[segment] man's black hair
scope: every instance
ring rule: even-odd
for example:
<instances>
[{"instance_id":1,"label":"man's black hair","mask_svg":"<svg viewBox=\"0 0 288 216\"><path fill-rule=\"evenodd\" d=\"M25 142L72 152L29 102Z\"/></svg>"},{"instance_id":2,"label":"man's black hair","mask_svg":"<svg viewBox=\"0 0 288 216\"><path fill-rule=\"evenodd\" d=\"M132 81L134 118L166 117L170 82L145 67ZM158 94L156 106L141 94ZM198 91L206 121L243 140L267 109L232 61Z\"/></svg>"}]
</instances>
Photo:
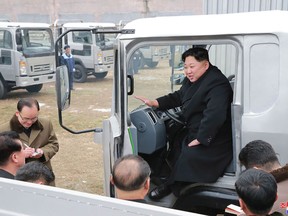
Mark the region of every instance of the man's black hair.
<instances>
[{"instance_id":1,"label":"man's black hair","mask_svg":"<svg viewBox=\"0 0 288 216\"><path fill-rule=\"evenodd\" d=\"M245 166L246 169L256 167L262 168L266 171L272 171L273 165L276 164L280 165L279 161L275 152L272 146L268 143L262 140L255 140L250 142L240 151L239 156L239 160L241 164Z\"/></svg>"},{"instance_id":2,"label":"man's black hair","mask_svg":"<svg viewBox=\"0 0 288 216\"><path fill-rule=\"evenodd\" d=\"M48 185L55 180L55 176L53 172L45 165L42 163L38 161L33 161L27 163L17 170L15 178L17 180L29 182L35 182L38 180L44 180L46 185Z\"/></svg>"},{"instance_id":3,"label":"man's black hair","mask_svg":"<svg viewBox=\"0 0 288 216\"><path fill-rule=\"evenodd\" d=\"M194 47L192 48L191 48L185 51L182 55L182 61L185 62L185 59L189 56L191 56L195 58L196 60L200 62L206 60L209 62L209 57L207 49L200 47Z\"/></svg>"},{"instance_id":4,"label":"man's black hair","mask_svg":"<svg viewBox=\"0 0 288 216\"><path fill-rule=\"evenodd\" d=\"M236 191L240 199L245 203L247 207L253 214L260 215L267 215L272 208L277 196L277 184L275 179L272 174L258 169L253 168L244 171L239 177L235 184Z\"/></svg>"},{"instance_id":5,"label":"man's black hair","mask_svg":"<svg viewBox=\"0 0 288 216\"><path fill-rule=\"evenodd\" d=\"M9 158L13 152L21 151L22 150L22 146L18 143L12 138L6 135L0 135L0 166L6 165L8 163L9 159Z\"/></svg>"},{"instance_id":6,"label":"man's black hair","mask_svg":"<svg viewBox=\"0 0 288 216\"><path fill-rule=\"evenodd\" d=\"M25 105L26 106L30 108L34 107L32 106L36 106L36 107L39 112L40 108L39 104L37 100L33 98L22 98L18 101L17 105L17 109L20 113Z\"/></svg>"}]
</instances>

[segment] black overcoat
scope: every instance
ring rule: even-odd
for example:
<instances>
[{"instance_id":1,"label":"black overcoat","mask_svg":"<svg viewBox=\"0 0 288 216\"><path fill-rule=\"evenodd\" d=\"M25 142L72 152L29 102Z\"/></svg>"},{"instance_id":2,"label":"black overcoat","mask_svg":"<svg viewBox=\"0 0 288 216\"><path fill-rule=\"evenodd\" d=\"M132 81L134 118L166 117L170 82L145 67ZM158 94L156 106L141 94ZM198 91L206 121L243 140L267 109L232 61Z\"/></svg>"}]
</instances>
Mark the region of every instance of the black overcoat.
<instances>
[{"instance_id":1,"label":"black overcoat","mask_svg":"<svg viewBox=\"0 0 288 216\"><path fill-rule=\"evenodd\" d=\"M172 171L170 181L193 182L198 182L209 183L214 182L222 175L232 159L233 154L232 145L231 112L231 104L233 97L233 92L228 80L217 67L210 65L207 71L196 81L192 83L185 77L183 84L179 90L157 99L159 105L159 109L169 109L175 107L182 106L183 116L187 124L187 135L183 142L181 152ZM201 144L191 147L186 146L196 138Z\"/></svg>"}]
</instances>

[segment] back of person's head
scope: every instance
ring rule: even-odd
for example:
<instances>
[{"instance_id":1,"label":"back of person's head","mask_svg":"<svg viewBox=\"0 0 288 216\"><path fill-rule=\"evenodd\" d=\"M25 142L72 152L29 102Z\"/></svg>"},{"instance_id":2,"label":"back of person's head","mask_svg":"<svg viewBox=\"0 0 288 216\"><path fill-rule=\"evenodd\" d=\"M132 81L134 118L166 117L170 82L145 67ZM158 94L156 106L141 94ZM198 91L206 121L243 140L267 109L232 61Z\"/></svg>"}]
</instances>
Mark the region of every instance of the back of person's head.
<instances>
[{"instance_id":1,"label":"back of person's head","mask_svg":"<svg viewBox=\"0 0 288 216\"><path fill-rule=\"evenodd\" d=\"M182 61L185 62L186 57L191 56L195 58L198 62L204 61L205 60L209 62L209 57L207 49L200 47L195 47L191 48L185 51L182 55Z\"/></svg>"},{"instance_id":2,"label":"back of person's head","mask_svg":"<svg viewBox=\"0 0 288 216\"><path fill-rule=\"evenodd\" d=\"M34 106L36 107L39 112L40 108L39 104L37 100L33 98L22 98L18 101L17 105L17 109L20 113L22 111L23 107L26 107L24 106L31 108Z\"/></svg>"},{"instance_id":3,"label":"back of person's head","mask_svg":"<svg viewBox=\"0 0 288 216\"><path fill-rule=\"evenodd\" d=\"M240 151L239 156L239 160L241 164L245 166L246 170L253 167L257 167L262 169L268 172L272 171L275 167L275 165L278 166L280 165L279 161L275 152L272 146L268 143L262 140L255 140L250 142Z\"/></svg>"},{"instance_id":4,"label":"back of person's head","mask_svg":"<svg viewBox=\"0 0 288 216\"><path fill-rule=\"evenodd\" d=\"M4 135L0 135L0 166L2 166L7 165L7 164L9 161L9 159L14 152L21 152L22 150L22 146L18 143L14 139L9 136L11 135L6 135L3 133Z\"/></svg>"},{"instance_id":5,"label":"back of person's head","mask_svg":"<svg viewBox=\"0 0 288 216\"><path fill-rule=\"evenodd\" d=\"M244 171L240 175L238 179L235 184L236 191L240 199L240 204L244 212L247 214L247 209L255 215L267 215L270 211L273 205L277 198L277 184L275 179L272 174L258 169L253 168ZM242 200L247 207L243 206Z\"/></svg>"},{"instance_id":6,"label":"back of person's head","mask_svg":"<svg viewBox=\"0 0 288 216\"><path fill-rule=\"evenodd\" d=\"M25 164L25 165L18 169L17 173L16 171L15 179L17 180L35 183L41 184L48 185L55 180L55 176L53 172L47 166L42 163L38 161L33 161L31 162Z\"/></svg>"},{"instance_id":7,"label":"back of person's head","mask_svg":"<svg viewBox=\"0 0 288 216\"><path fill-rule=\"evenodd\" d=\"M19 134L15 131L5 131L3 132L2 133L1 131L0 136L6 136L12 139L20 139L20 138Z\"/></svg>"},{"instance_id":8,"label":"back of person's head","mask_svg":"<svg viewBox=\"0 0 288 216\"><path fill-rule=\"evenodd\" d=\"M132 191L137 190L144 186L144 185L149 178L151 172L150 168L148 164L144 159L137 155L134 155L130 154L117 159L113 167L112 174L112 180L114 185L119 189L125 191Z\"/></svg>"}]
</instances>

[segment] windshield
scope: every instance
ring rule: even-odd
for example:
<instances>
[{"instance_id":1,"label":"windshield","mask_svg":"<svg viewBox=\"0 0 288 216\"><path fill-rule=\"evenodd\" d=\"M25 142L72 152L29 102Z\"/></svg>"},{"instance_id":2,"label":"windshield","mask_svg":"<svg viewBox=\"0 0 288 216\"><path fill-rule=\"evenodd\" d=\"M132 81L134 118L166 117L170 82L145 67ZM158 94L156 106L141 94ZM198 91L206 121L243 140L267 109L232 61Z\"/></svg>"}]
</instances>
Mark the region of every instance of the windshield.
<instances>
[{"instance_id":1,"label":"windshield","mask_svg":"<svg viewBox=\"0 0 288 216\"><path fill-rule=\"evenodd\" d=\"M102 34L95 34L96 39L96 43L102 50L113 49L113 45L116 38L117 34L104 34L100 33Z\"/></svg>"},{"instance_id":2,"label":"windshield","mask_svg":"<svg viewBox=\"0 0 288 216\"><path fill-rule=\"evenodd\" d=\"M25 55L29 55L42 54L53 51L53 40L52 33L51 29L46 28L44 29L19 29L17 30L21 31L22 43L23 52Z\"/></svg>"}]
</instances>

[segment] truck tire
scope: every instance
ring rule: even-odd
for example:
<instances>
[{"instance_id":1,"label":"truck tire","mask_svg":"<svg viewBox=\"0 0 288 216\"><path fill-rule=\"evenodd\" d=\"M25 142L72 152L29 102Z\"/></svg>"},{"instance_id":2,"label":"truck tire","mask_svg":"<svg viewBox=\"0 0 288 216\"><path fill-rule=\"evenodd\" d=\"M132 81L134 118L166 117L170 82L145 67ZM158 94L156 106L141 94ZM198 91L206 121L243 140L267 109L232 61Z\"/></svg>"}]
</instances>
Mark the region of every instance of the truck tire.
<instances>
[{"instance_id":1,"label":"truck tire","mask_svg":"<svg viewBox=\"0 0 288 216\"><path fill-rule=\"evenodd\" d=\"M108 73L108 71L104 72L98 73L94 73L94 76L98 79L102 79L106 77Z\"/></svg>"},{"instance_id":2,"label":"truck tire","mask_svg":"<svg viewBox=\"0 0 288 216\"><path fill-rule=\"evenodd\" d=\"M73 81L78 83L82 83L86 82L87 78L87 75L86 70L82 65L78 64L76 64L75 67L75 72L72 74L74 74L73 79Z\"/></svg>"},{"instance_id":3,"label":"truck tire","mask_svg":"<svg viewBox=\"0 0 288 216\"><path fill-rule=\"evenodd\" d=\"M0 99L5 99L7 95L7 91L8 93L7 88L8 87L6 87L4 82L3 84L3 82L0 78Z\"/></svg>"},{"instance_id":4,"label":"truck tire","mask_svg":"<svg viewBox=\"0 0 288 216\"><path fill-rule=\"evenodd\" d=\"M153 62L152 59L148 59L150 60L146 60L146 65L150 68L155 68L158 64L158 62Z\"/></svg>"},{"instance_id":5,"label":"truck tire","mask_svg":"<svg viewBox=\"0 0 288 216\"><path fill-rule=\"evenodd\" d=\"M44 84L36 84L38 85L27 86L25 89L30 93L36 93L40 91L42 89L43 85Z\"/></svg>"}]
</instances>

